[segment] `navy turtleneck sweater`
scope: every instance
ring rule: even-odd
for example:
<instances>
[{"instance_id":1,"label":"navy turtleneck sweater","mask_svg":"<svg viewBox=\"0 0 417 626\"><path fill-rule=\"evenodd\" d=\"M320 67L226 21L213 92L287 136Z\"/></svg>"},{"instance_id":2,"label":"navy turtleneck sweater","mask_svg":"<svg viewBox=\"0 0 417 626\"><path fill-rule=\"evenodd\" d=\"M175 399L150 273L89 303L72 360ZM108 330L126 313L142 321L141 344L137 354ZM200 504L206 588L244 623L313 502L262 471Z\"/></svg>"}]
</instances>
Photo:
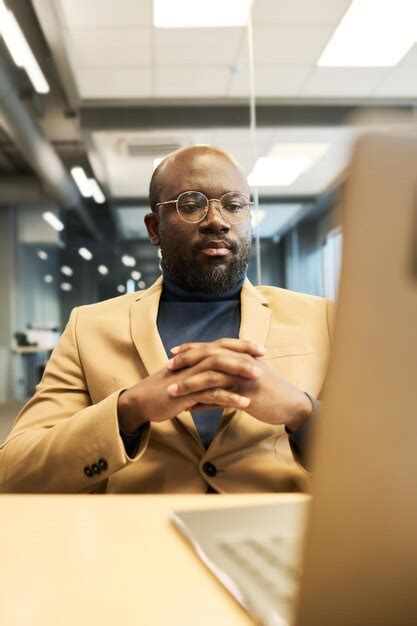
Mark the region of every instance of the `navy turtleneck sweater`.
<instances>
[{"instance_id":1,"label":"navy turtleneck sweater","mask_svg":"<svg viewBox=\"0 0 417 626\"><path fill-rule=\"evenodd\" d=\"M236 286L231 291L220 294L211 294L195 292L163 268L163 288L159 305L157 320L157 327L168 358L173 357L169 350L175 346L190 342L209 342L224 337L235 338L239 337L240 321L240 294L245 275L241 277ZM191 413L205 449L209 447L221 419L222 407ZM309 419L305 426L294 433L289 433L292 444L303 458L303 449L313 420ZM141 428L133 435L120 431L127 454L132 458L139 447L141 432ZM315 400L310 398L315 408Z\"/></svg>"},{"instance_id":2,"label":"navy turtleneck sweater","mask_svg":"<svg viewBox=\"0 0 417 626\"><path fill-rule=\"evenodd\" d=\"M164 269L163 276L164 283L158 312L157 325L160 336L168 357L173 357L169 350L175 346L190 342L211 342L223 337L234 338L239 337L240 319L240 292L245 276L244 274L235 287L230 291L220 294L210 294L195 292L186 286ZM191 413L204 446L208 448L213 438L223 412L223 408L215 408Z\"/></svg>"}]
</instances>

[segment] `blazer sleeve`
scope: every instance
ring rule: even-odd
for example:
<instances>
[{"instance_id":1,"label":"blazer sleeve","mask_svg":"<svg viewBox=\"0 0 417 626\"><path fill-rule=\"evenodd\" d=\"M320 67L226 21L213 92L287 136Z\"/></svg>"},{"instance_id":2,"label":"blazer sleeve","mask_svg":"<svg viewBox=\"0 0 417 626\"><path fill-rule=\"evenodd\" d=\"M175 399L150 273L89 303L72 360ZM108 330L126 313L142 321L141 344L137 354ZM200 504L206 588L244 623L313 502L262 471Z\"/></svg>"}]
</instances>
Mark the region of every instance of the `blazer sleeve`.
<instances>
[{"instance_id":1,"label":"blazer sleeve","mask_svg":"<svg viewBox=\"0 0 417 626\"><path fill-rule=\"evenodd\" d=\"M117 400L122 388L95 404L91 400L79 356L76 337L77 309L73 309L65 330L53 352L33 398L26 404L18 416L8 438L0 447L0 492L45 493L95 493L105 491L106 478L138 459L146 449L149 438L149 424L143 431L139 447L133 459L128 456L120 437L117 415Z\"/></svg>"}]
</instances>

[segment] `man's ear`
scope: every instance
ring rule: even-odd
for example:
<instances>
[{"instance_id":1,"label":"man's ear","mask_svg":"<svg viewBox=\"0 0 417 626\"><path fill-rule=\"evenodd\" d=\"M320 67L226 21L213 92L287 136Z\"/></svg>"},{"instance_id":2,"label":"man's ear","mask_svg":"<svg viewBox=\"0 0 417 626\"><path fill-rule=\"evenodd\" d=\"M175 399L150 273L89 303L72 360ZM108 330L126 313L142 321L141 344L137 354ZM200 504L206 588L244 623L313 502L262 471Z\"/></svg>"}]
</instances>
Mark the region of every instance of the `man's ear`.
<instances>
[{"instance_id":1,"label":"man's ear","mask_svg":"<svg viewBox=\"0 0 417 626\"><path fill-rule=\"evenodd\" d=\"M158 214L154 212L150 212L145 215L144 219L150 241L154 246L159 246L160 242L159 233L159 218Z\"/></svg>"}]
</instances>

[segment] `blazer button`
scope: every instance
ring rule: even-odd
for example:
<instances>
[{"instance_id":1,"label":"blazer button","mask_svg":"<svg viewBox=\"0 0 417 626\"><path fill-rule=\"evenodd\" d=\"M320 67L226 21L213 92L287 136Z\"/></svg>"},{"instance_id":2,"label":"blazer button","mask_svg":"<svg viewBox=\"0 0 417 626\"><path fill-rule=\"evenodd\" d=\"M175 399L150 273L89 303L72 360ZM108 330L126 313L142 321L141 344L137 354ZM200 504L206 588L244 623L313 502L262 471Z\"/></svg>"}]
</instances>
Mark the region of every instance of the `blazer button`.
<instances>
[{"instance_id":1,"label":"blazer button","mask_svg":"<svg viewBox=\"0 0 417 626\"><path fill-rule=\"evenodd\" d=\"M93 464L92 464L91 468L94 474L97 474L101 473L101 470L99 466L95 463Z\"/></svg>"},{"instance_id":2,"label":"blazer button","mask_svg":"<svg viewBox=\"0 0 417 626\"><path fill-rule=\"evenodd\" d=\"M91 468L92 467L87 466L84 468L84 472L87 477L91 477L93 476L93 472Z\"/></svg>"},{"instance_id":3,"label":"blazer button","mask_svg":"<svg viewBox=\"0 0 417 626\"><path fill-rule=\"evenodd\" d=\"M98 464L99 468L104 471L107 470L108 466L107 460L105 458L101 458L100 460L99 458Z\"/></svg>"},{"instance_id":4,"label":"blazer button","mask_svg":"<svg viewBox=\"0 0 417 626\"><path fill-rule=\"evenodd\" d=\"M212 477L216 476L217 472L217 469L215 465L210 462L206 462L203 466L203 470L207 476Z\"/></svg>"}]
</instances>

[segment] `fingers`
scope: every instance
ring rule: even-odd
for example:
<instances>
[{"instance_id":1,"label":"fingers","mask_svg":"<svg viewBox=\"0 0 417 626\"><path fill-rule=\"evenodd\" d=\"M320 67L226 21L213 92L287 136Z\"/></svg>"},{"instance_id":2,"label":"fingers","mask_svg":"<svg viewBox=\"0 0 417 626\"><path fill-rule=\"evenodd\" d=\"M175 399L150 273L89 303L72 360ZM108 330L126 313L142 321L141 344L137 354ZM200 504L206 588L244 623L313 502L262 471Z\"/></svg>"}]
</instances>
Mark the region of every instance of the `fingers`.
<instances>
[{"instance_id":1,"label":"fingers","mask_svg":"<svg viewBox=\"0 0 417 626\"><path fill-rule=\"evenodd\" d=\"M207 405L211 407L217 406L230 407L238 409L242 409L248 407L250 403L250 399L249 398L227 390L218 388L216 388L188 395L184 397L185 405L184 409L193 409L195 405L200 405L199 409L203 405Z\"/></svg>"},{"instance_id":2,"label":"fingers","mask_svg":"<svg viewBox=\"0 0 417 626\"><path fill-rule=\"evenodd\" d=\"M262 346L250 341L240 339L228 338L221 338L213 342L202 342L186 343L175 347L170 350L175 355L176 355L194 348L202 347L207 348L213 346L235 351L235 352L246 353L254 357L262 356L266 353L266 349Z\"/></svg>"},{"instance_id":3,"label":"fingers","mask_svg":"<svg viewBox=\"0 0 417 626\"><path fill-rule=\"evenodd\" d=\"M222 352L205 358L193 366L193 359L185 355L181 355L185 360L183 367L188 367L190 370L190 376L204 372L218 372L229 375L241 377L247 379L255 379L262 375L262 369L252 357L239 356L231 352ZM175 369L180 369L176 367Z\"/></svg>"},{"instance_id":4,"label":"fingers","mask_svg":"<svg viewBox=\"0 0 417 626\"><path fill-rule=\"evenodd\" d=\"M197 392L204 391L215 388L223 388L223 389L232 387L236 381L236 377L228 375L215 371L205 371L178 382L170 385L167 389L168 393L173 397L178 397Z\"/></svg>"},{"instance_id":5,"label":"fingers","mask_svg":"<svg viewBox=\"0 0 417 626\"><path fill-rule=\"evenodd\" d=\"M247 354L241 353L239 354L234 351L223 349L219 349L211 345L206 346L201 343L199 346L178 354L169 361L166 366L171 370L178 370L195 366L198 364L205 364L204 369L208 369L213 364L213 369L250 378L252 377L254 371L260 370L256 365L254 358ZM233 369L231 371L232 364L239 365L237 370ZM223 369L223 363L226 363L225 367L229 367L229 369Z\"/></svg>"}]
</instances>

